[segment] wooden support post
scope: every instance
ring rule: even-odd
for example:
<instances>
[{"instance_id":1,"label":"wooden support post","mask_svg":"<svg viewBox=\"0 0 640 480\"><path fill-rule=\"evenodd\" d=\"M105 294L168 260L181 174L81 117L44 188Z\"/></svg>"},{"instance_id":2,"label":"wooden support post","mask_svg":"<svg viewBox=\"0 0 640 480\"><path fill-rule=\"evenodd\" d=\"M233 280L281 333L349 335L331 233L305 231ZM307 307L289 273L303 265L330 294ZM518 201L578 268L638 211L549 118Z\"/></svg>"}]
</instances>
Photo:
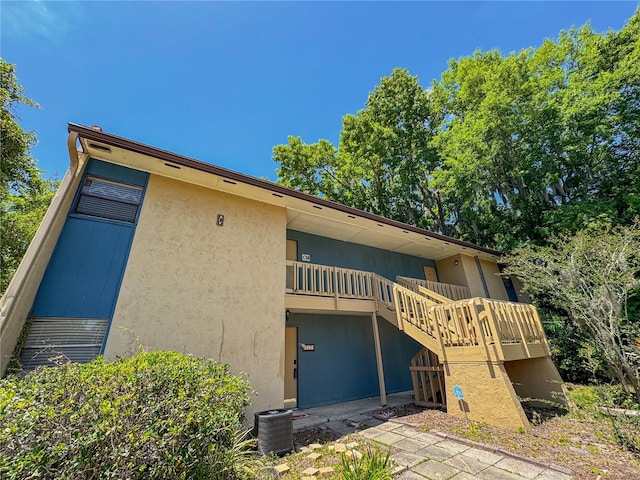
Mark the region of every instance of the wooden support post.
<instances>
[{"instance_id":1,"label":"wooden support post","mask_svg":"<svg viewBox=\"0 0 640 480\"><path fill-rule=\"evenodd\" d=\"M504 361L505 358L504 353L502 346L502 342L501 333L498 328L493 309L490 303L485 299L481 299L481 302L484 307L484 311L486 314L489 322L489 326L491 330L494 342L494 346L499 360Z\"/></svg>"},{"instance_id":2,"label":"wooden support post","mask_svg":"<svg viewBox=\"0 0 640 480\"><path fill-rule=\"evenodd\" d=\"M374 339L376 357L378 376L380 393L380 397L381 405L384 406L387 404L385 384L383 366L380 342L378 326L376 314L374 311L371 315L372 320L372 324Z\"/></svg>"}]
</instances>

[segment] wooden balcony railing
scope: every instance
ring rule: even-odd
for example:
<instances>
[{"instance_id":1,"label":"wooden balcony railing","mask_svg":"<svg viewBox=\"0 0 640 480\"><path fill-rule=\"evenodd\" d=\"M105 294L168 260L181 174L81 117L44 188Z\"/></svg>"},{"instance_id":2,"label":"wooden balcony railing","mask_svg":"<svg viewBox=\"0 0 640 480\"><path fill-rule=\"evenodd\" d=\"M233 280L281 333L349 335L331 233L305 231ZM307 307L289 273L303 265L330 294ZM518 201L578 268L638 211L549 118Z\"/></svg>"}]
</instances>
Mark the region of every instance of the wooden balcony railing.
<instances>
[{"instance_id":1,"label":"wooden balcony railing","mask_svg":"<svg viewBox=\"0 0 640 480\"><path fill-rule=\"evenodd\" d=\"M331 296L348 299L357 299L376 300L389 309L394 310L393 282L372 272L293 261L287 261L287 292L304 295L323 296Z\"/></svg>"},{"instance_id":2,"label":"wooden balcony railing","mask_svg":"<svg viewBox=\"0 0 640 480\"><path fill-rule=\"evenodd\" d=\"M469 288L465 286L451 284L438 282L434 282L422 279L418 279L406 277L397 277L398 283L406 287L419 293L419 290L414 290L413 285L419 285L448 299L448 301L454 300L452 301L471 298L471 293Z\"/></svg>"},{"instance_id":3,"label":"wooden balcony railing","mask_svg":"<svg viewBox=\"0 0 640 480\"><path fill-rule=\"evenodd\" d=\"M398 277L399 284L371 272L287 260L287 293L299 295L333 297L340 299L371 300L377 302L378 308L383 307L395 313L398 328L403 329L403 324L410 324L432 340L422 337L446 361L445 347L482 347L485 351L485 358L490 358L489 346L493 345L498 358L505 359L510 355L504 351L513 345L521 347L525 358L531 355L530 346L538 344L538 352L542 349L549 354L546 338L535 307L531 305L481 298L469 298L453 301L441 294L434 292L413 279ZM447 285L449 294L462 295L466 287ZM426 285L434 286L433 282L422 281Z\"/></svg>"},{"instance_id":4,"label":"wooden balcony railing","mask_svg":"<svg viewBox=\"0 0 640 480\"><path fill-rule=\"evenodd\" d=\"M428 298L432 302L435 304L446 303L450 303L452 299L444 296L436 292L425 287L426 281L423 280L422 283L418 282L417 279L413 279L405 277L398 276L395 281L400 285L416 293Z\"/></svg>"}]
</instances>

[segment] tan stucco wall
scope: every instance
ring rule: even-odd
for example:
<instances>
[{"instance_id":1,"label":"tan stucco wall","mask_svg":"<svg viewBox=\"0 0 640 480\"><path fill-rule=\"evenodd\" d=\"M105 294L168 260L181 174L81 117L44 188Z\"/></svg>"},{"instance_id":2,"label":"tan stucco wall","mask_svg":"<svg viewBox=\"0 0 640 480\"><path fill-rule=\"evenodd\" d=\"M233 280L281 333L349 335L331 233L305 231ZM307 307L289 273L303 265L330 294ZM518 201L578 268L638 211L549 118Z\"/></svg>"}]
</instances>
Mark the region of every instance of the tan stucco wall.
<instances>
[{"instance_id":1,"label":"tan stucco wall","mask_svg":"<svg viewBox=\"0 0 640 480\"><path fill-rule=\"evenodd\" d=\"M483 273L488 290L489 290L490 298L501 300L509 300L508 295L503 283L502 277L499 276L499 268L497 263L481 259L480 262Z\"/></svg>"},{"instance_id":2,"label":"tan stucco wall","mask_svg":"<svg viewBox=\"0 0 640 480\"><path fill-rule=\"evenodd\" d=\"M511 428L526 427L528 422L506 371L502 363L475 362L463 363L448 362L445 369L446 375L445 381L447 388L447 413L451 415L464 418L464 414L459 401L453 396L453 386L458 385L462 388L464 396L463 406L467 411L467 415L470 420Z\"/></svg>"},{"instance_id":3,"label":"tan stucco wall","mask_svg":"<svg viewBox=\"0 0 640 480\"><path fill-rule=\"evenodd\" d=\"M439 278L441 282L465 286L469 287L472 297L486 297L485 292L480 275L478 271L474 257L462 254L458 254L437 261L436 264ZM455 263L457 260L458 264Z\"/></svg>"},{"instance_id":4,"label":"tan stucco wall","mask_svg":"<svg viewBox=\"0 0 640 480\"><path fill-rule=\"evenodd\" d=\"M283 406L283 382L285 328L284 295L286 238L286 218L284 209L235 196L152 175L149 182L105 349L106 358L135 353L137 343L148 349L168 349L215 359L229 364L235 373L246 372L249 380L258 393L251 398L254 412ZM224 226L216 226L216 214L224 214Z\"/></svg>"},{"instance_id":5,"label":"tan stucco wall","mask_svg":"<svg viewBox=\"0 0 640 480\"><path fill-rule=\"evenodd\" d=\"M32 306L43 276L67 216L72 201L86 163L86 158L82 157L79 162L67 171L52 201L13 278L0 301L0 376L4 375L27 317Z\"/></svg>"},{"instance_id":6,"label":"tan stucco wall","mask_svg":"<svg viewBox=\"0 0 640 480\"><path fill-rule=\"evenodd\" d=\"M445 283L464 286L468 286L464 268L461 262L461 256L459 254L436 261L436 265L439 281ZM454 263L458 261L457 265Z\"/></svg>"},{"instance_id":7,"label":"tan stucco wall","mask_svg":"<svg viewBox=\"0 0 640 480\"><path fill-rule=\"evenodd\" d=\"M548 407L559 406L566 407L568 401L567 393L563 382L557 370L550 357L543 357L530 359L507 362L504 365L507 372L513 383L514 388L519 397L526 400L534 405L539 404L543 407Z\"/></svg>"},{"instance_id":8,"label":"tan stucco wall","mask_svg":"<svg viewBox=\"0 0 640 480\"><path fill-rule=\"evenodd\" d=\"M473 297L487 297L474 257L466 255L461 255L461 259L465 272L467 278L467 282Z\"/></svg>"}]
</instances>

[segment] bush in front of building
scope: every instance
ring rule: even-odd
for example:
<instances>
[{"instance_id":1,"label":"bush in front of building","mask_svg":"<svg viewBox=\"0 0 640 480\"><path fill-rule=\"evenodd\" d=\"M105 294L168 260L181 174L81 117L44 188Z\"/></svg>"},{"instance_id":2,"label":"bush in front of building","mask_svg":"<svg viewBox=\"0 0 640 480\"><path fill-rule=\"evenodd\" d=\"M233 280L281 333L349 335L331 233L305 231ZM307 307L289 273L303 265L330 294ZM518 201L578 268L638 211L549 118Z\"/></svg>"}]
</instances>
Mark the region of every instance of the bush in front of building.
<instances>
[{"instance_id":1,"label":"bush in front of building","mask_svg":"<svg viewBox=\"0 0 640 480\"><path fill-rule=\"evenodd\" d=\"M173 352L142 352L131 358L108 362L100 358L88 364L67 363L56 367L41 368L22 378L10 377L0 380L0 478L14 479L41 478L86 479L91 478L184 478L239 479L245 476L250 443L243 433L243 410L249 403L250 384L244 379L231 374L227 365Z\"/></svg>"}]
</instances>

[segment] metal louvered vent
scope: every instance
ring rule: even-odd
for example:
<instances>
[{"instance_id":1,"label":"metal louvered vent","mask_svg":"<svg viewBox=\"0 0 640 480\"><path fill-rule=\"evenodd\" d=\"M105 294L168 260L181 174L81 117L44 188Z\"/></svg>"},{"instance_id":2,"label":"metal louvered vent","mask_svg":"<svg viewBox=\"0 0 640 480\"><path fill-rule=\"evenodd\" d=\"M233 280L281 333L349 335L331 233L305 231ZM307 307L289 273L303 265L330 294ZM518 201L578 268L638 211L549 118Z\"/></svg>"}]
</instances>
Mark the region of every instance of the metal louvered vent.
<instances>
[{"instance_id":1,"label":"metal louvered vent","mask_svg":"<svg viewBox=\"0 0 640 480\"><path fill-rule=\"evenodd\" d=\"M113 220L122 221L130 223L134 223L142 197L142 187L122 184L92 177L87 177L84 182L75 210L76 213Z\"/></svg>"},{"instance_id":2,"label":"metal louvered vent","mask_svg":"<svg viewBox=\"0 0 640 480\"><path fill-rule=\"evenodd\" d=\"M20 359L22 369L27 372L32 370L42 365L52 365L56 363L69 361L83 363L91 361L99 355L106 331L108 319L64 318L34 318L24 347Z\"/></svg>"},{"instance_id":3,"label":"metal louvered vent","mask_svg":"<svg viewBox=\"0 0 640 480\"><path fill-rule=\"evenodd\" d=\"M138 206L97 197L93 197L86 195L81 195L76 208L77 213L126 222L133 223L136 217Z\"/></svg>"}]
</instances>

